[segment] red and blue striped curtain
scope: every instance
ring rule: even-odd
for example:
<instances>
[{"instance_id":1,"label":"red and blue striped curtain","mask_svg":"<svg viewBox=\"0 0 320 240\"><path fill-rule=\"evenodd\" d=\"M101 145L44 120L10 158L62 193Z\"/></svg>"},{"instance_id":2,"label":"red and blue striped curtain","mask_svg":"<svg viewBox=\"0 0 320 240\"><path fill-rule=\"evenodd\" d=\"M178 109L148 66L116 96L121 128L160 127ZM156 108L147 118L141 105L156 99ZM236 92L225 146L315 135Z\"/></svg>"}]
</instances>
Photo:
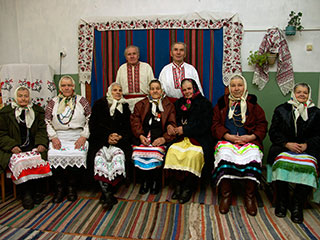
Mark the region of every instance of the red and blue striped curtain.
<instances>
[{"instance_id":1,"label":"red and blue striped curtain","mask_svg":"<svg viewBox=\"0 0 320 240\"><path fill-rule=\"evenodd\" d=\"M171 62L170 53L170 47L173 42L185 42L187 45L187 55L185 61L191 64L197 69L203 88L205 96L211 101L213 105L216 104L218 98L224 94L224 86L222 78L223 44L223 28L215 30L205 29L163 29L141 30L126 30L94 31L94 44L92 64L91 85L91 103L105 95L108 87L116 78L117 71L120 65L126 62L124 55L125 48L129 45L137 45L140 49L140 61L147 62L153 67L154 75L157 79L160 72L163 67Z\"/></svg>"}]
</instances>

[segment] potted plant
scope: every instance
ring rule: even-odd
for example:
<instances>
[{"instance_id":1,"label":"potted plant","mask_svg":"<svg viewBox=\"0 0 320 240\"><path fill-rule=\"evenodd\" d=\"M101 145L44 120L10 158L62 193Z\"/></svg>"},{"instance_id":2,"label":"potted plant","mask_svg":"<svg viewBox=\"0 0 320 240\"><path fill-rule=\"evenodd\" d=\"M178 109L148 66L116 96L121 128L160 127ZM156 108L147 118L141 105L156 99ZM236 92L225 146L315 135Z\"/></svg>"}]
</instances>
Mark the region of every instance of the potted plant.
<instances>
[{"instance_id":1,"label":"potted plant","mask_svg":"<svg viewBox=\"0 0 320 240\"><path fill-rule=\"evenodd\" d=\"M250 54L248 58L247 57L249 66L250 65L254 65L257 64L261 67L265 64L273 65L275 62L277 55L277 53L273 53L269 52L261 54L257 51L253 52L254 51L250 51Z\"/></svg>"},{"instance_id":2,"label":"potted plant","mask_svg":"<svg viewBox=\"0 0 320 240\"><path fill-rule=\"evenodd\" d=\"M285 30L286 35L290 36L295 35L297 30L300 31L304 28L301 24L301 21L302 13L300 12L297 13L293 11L291 11L290 15L289 13L290 20L289 18L288 24Z\"/></svg>"}]
</instances>

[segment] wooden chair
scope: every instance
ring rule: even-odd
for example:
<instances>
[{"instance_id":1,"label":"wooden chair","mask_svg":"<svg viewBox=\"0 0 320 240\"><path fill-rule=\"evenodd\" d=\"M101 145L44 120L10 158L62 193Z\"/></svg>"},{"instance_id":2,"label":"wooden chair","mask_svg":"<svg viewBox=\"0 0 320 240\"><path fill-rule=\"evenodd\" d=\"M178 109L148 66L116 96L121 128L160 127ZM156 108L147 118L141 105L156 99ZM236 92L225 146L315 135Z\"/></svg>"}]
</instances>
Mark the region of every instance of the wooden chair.
<instances>
[{"instance_id":1,"label":"wooden chair","mask_svg":"<svg viewBox=\"0 0 320 240\"><path fill-rule=\"evenodd\" d=\"M5 172L1 173L1 192L2 202L4 203L6 199L5 196ZM16 186L13 182L12 185L13 183L13 196L15 200L16 198Z\"/></svg>"}]
</instances>

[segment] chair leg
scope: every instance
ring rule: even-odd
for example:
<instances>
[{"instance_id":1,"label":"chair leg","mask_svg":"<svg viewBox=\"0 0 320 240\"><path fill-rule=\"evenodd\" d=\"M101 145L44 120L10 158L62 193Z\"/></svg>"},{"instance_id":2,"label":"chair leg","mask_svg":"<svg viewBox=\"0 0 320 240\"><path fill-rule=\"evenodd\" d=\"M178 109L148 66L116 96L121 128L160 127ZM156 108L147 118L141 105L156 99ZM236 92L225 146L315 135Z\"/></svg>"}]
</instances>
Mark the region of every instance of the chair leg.
<instances>
[{"instance_id":1,"label":"chair leg","mask_svg":"<svg viewBox=\"0 0 320 240\"><path fill-rule=\"evenodd\" d=\"M2 196L1 194L2 198L2 202L5 202L5 173L1 173L1 192Z\"/></svg>"},{"instance_id":2,"label":"chair leg","mask_svg":"<svg viewBox=\"0 0 320 240\"><path fill-rule=\"evenodd\" d=\"M16 184L12 182L13 186L13 196L15 200L17 198L16 189Z\"/></svg>"}]
</instances>

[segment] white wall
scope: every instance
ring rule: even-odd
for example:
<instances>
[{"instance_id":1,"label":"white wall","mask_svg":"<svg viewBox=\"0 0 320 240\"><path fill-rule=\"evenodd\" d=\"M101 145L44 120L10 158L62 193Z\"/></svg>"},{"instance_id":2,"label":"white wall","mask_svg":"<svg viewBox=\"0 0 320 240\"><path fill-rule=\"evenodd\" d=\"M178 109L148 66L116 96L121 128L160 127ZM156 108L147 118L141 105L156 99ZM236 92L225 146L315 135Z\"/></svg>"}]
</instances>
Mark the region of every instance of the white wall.
<instances>
[{"instance_id":1,"label":"white wall","mask_svg":"<svg viewBox=\"0 0 320 240\"><path fill-rule=\"evenodd\" d=\"M7 63L12 63L19 62L19 47L17 22L16 7L16 1L8 0L0 0L0 64Z\"/></svg>"},{"instance_id":2,"label":"white wall","mask_svg":"<svg viewBox=\"0 0 320 240\"><path fill-rule=\"evenodd\" d=\"M229 0L225 1L211 0L116 0L0 0L0 28L1 32L0 39L0 64L16 62L33 63L46 63L50 65L59 73L59 53L62 48L66 49L67 55L63 60L62 73L77 73L77 50L78 44L77 39L78 35L77 31L80 18L92 16L136 16L176 14L205 11L238 13L246 31L243 38L242 53L242 65L244 71L250 71L254 69L247 65L247 58L250 50L257 50L261 42L267 28L277 26L281 28L285 27L291 10L303 12L302 23L306 29L319 29L315 31L304 31L293 37L288 38L289 47L293 57L294 71L299 72L320 72L320 13L320 0L289 0L285 1L275 0L264 1L248 0ZM314 51L306 52L306 43L312 43ZM257 32L251 30L258 30Z\"/></svg>"}]
</instances>

